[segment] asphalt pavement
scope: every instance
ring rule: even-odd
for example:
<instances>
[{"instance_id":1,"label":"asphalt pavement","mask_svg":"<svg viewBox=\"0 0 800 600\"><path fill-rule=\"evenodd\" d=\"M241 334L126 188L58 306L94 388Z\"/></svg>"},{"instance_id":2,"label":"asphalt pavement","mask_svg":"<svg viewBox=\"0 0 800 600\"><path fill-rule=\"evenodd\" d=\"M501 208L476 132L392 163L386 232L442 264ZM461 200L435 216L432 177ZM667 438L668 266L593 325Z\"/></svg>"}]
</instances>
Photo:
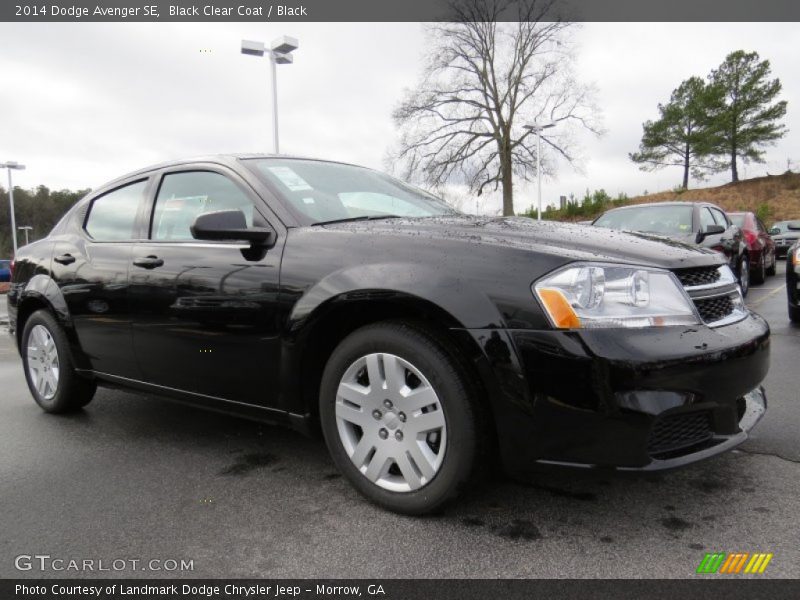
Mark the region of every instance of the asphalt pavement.
<instances>
[{"instance_id":1,"label":"asphalt pavement","mask_svg":"<svg viewBox=\"0 0 800 600\"><path fill-rule=\"evenodd\" d=\"M588 476L573 472L549 474L524 484L503 480L490 482L438 515L420 518L398 516L369 505L338 475L322 443L283 429L248 422L125 392L101 389L86 410L71 416L49 416L40 411L28 394L18 356L7 334L0 339L0 577L113 576L152 577L481 577L646 577L691 578L706 552L770 552L775 555L762 577L800 577L800 443L800 388L796 370L800 353L800 330L787 320L782 261L778 275L752 290L747 303L769 320L772 330L772 367L766 383L770 408L748 442L738 450L671 473L642 476ZM15 568L16 557L37 554L65 560L63 571ZM171 561L192 561L192 570L165 572ZM94 560L93 570L74 571L68 561ZM101 559L107 568L115 559L122 570L97 571Z\"/></svg>"}]
</instances>

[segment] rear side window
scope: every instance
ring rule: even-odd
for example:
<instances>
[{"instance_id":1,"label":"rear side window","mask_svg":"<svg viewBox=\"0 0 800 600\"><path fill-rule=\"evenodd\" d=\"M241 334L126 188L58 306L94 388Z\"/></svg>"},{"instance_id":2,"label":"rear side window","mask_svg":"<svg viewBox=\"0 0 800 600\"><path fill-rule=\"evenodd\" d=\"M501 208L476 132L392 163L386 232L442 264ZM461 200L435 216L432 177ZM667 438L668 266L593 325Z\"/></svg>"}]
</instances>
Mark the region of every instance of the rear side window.
<instances>
[{"instance_id":1,"label":"rear side window","mask_svg":"<svg viewBox=\"0 0 800 600\"><path fill-rule=\"evenodd\" d=\"M745 214L734 214L729 216L731 222L738 227L743 228L747 227L747 219Z\"/></svg>"},{"instance_id":2,"label":"rear side window","mask_svg":"<svg viewBox=\"0 0 800 600\"><path fill-rule=\"evenodd\" d=\"M253 226L254 205L248 196L229 178L218 173L205 171L171 173L164 176L156 201L152 223L151 236L152 240L193 240L190 227L197 216L203 213L224 210L239 209L244 213L248 226Z\"/></svg>"},{"instance_id":3,"label":"rear side window","mask_svg":"<svg viewBox=\"0 0 800 600\"><path fill-rule=\"evenodd\" d=\"M93 200L86 221L85 230L95 241L110 241L129 240L133 238L137 212L146 188L147 180L143 180L116 189Z\"/></svg>"}]
</instances>

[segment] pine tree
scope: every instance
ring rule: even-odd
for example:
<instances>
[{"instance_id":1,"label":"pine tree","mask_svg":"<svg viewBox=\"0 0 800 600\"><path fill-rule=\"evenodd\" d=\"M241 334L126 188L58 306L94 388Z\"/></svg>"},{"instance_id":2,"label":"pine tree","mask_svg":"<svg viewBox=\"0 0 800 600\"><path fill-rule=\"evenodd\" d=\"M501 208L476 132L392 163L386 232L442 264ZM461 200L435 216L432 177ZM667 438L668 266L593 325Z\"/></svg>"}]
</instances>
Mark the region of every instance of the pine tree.
<instances>
[{"instance_id":1,"label":"pine tree","mask_svg":"<svg viewBox=\"0 0 800 600\"><path fill-rule=\"evenodd\" d=\"M672 93L668 104L658 106L660 117L655 121L648 121L643 124L643 135L638 152L629 154L631 160L640 164L642 170L653 170L671 166L683 166L683 188L688 189L690 171L696 178L701 178L711 167L705 159L709 152L709 113L719 106L721 100L718 89L708 85L699 77L691 77L683 82Z\"/></svg>"},{"instance_id":2,"label":"pine tree","mask_svg":"<svg viewBox=\"0 0 800 600\"><path fill-rule=\"evenodd\" d=\"M780 121L786 114L787 104L785 100L775 101L782 88L780 79L770 79L771 71L769 60L760 60L758 53L739 50L728 55L722 64L709 75L709 84L722 97L722 102L712 114L711 125L715 133L709 140L711 147L708 154L723 158L717 162L715 170L720 171L730 168L733 183L738 181L738 158L745 163L753 162L763 163L764 147L772 145L787 133L787 129Z\"/></svg>"}]
</instances>

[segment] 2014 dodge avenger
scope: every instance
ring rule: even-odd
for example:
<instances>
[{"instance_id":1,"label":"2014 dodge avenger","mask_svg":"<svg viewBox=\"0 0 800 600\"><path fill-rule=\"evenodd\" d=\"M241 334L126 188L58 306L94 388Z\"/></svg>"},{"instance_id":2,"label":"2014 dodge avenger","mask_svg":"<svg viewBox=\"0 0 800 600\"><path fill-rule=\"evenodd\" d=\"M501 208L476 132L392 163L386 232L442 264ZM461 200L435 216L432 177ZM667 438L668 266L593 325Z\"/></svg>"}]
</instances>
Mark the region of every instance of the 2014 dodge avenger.
<instances>
[{"instance_id":1,"label":"2014 dodge avenger","mask_svg":"<svg viewBox=\"0 0 800 600\"><path fill-rule=\"evenodd\" d=\"M122 386L253 419L284 424L310 434L320 430L337 466L363 495L387 508L412 515L431 511L467 488L497 460L511 474L522 475L545 464L636 470L666 469L720 453L742 443L767 406L762 384L769 365L769 329L764 319L746 309L735 276L720 253L646 235L518 218L479 218L458 214L439 199L376 171L335 162L260 155L237 155L169 163L137 171L93 191L70 210L47 237L19 250L8 300L10 321L33 398L46 412L61 413L85 407L99 385Z\"/></svg>"}]
</instances>

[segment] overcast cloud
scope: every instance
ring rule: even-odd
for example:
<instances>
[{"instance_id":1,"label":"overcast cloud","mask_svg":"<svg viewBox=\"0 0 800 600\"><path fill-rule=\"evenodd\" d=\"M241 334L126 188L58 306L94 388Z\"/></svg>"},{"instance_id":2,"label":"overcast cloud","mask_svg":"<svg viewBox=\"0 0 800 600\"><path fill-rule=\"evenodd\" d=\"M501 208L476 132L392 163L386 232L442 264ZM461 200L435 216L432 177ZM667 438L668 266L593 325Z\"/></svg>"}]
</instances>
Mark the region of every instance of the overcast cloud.
<instances>
[{"instance_id":1,"label":"overcast cloud","mask_svg":"<svg viewBox=\"0 0 800 600\"><path fill-rule=\"evenodd\" d=\"M27 163L28 170L15 173L15 185L30 187L41 184L54 188L93 187L127 171L172 158L224 152L272 151L268 60L239 55L240 39L270 40L285 33L301 40L293 65L278 67L281 151L288 153L336 159L380 168L396 133L390 115L404 88L415 85L425 42L422 24L125 24L0 24L0 159ZM645 174L627 159L627 153L637 148L643 121L656 116L656 108L685 77L704 76L734 49L754 50L772 62L773 74L784 82L783 99L788 100L788 136L768 152L766 164L745 166L739 173L745 178L784 171L790 158L796 171L800 167L800 56L796 47L799 24L616 24L588 23L572 31L578 46L578 72L584 81L596 83L607 135L598 140L585 136L582 171L561 164L557 178L543 183L544 199L554 201L561 195L582 195L587 188L632 194L669 189L680 183L680 168ZM535 201L535 185L519 185L515 206L519 211ZM500 208L498 197L487 199L482 212ZM710 181L716 184L728 180L725 172Z\"/></svg>"}]
</instances>

